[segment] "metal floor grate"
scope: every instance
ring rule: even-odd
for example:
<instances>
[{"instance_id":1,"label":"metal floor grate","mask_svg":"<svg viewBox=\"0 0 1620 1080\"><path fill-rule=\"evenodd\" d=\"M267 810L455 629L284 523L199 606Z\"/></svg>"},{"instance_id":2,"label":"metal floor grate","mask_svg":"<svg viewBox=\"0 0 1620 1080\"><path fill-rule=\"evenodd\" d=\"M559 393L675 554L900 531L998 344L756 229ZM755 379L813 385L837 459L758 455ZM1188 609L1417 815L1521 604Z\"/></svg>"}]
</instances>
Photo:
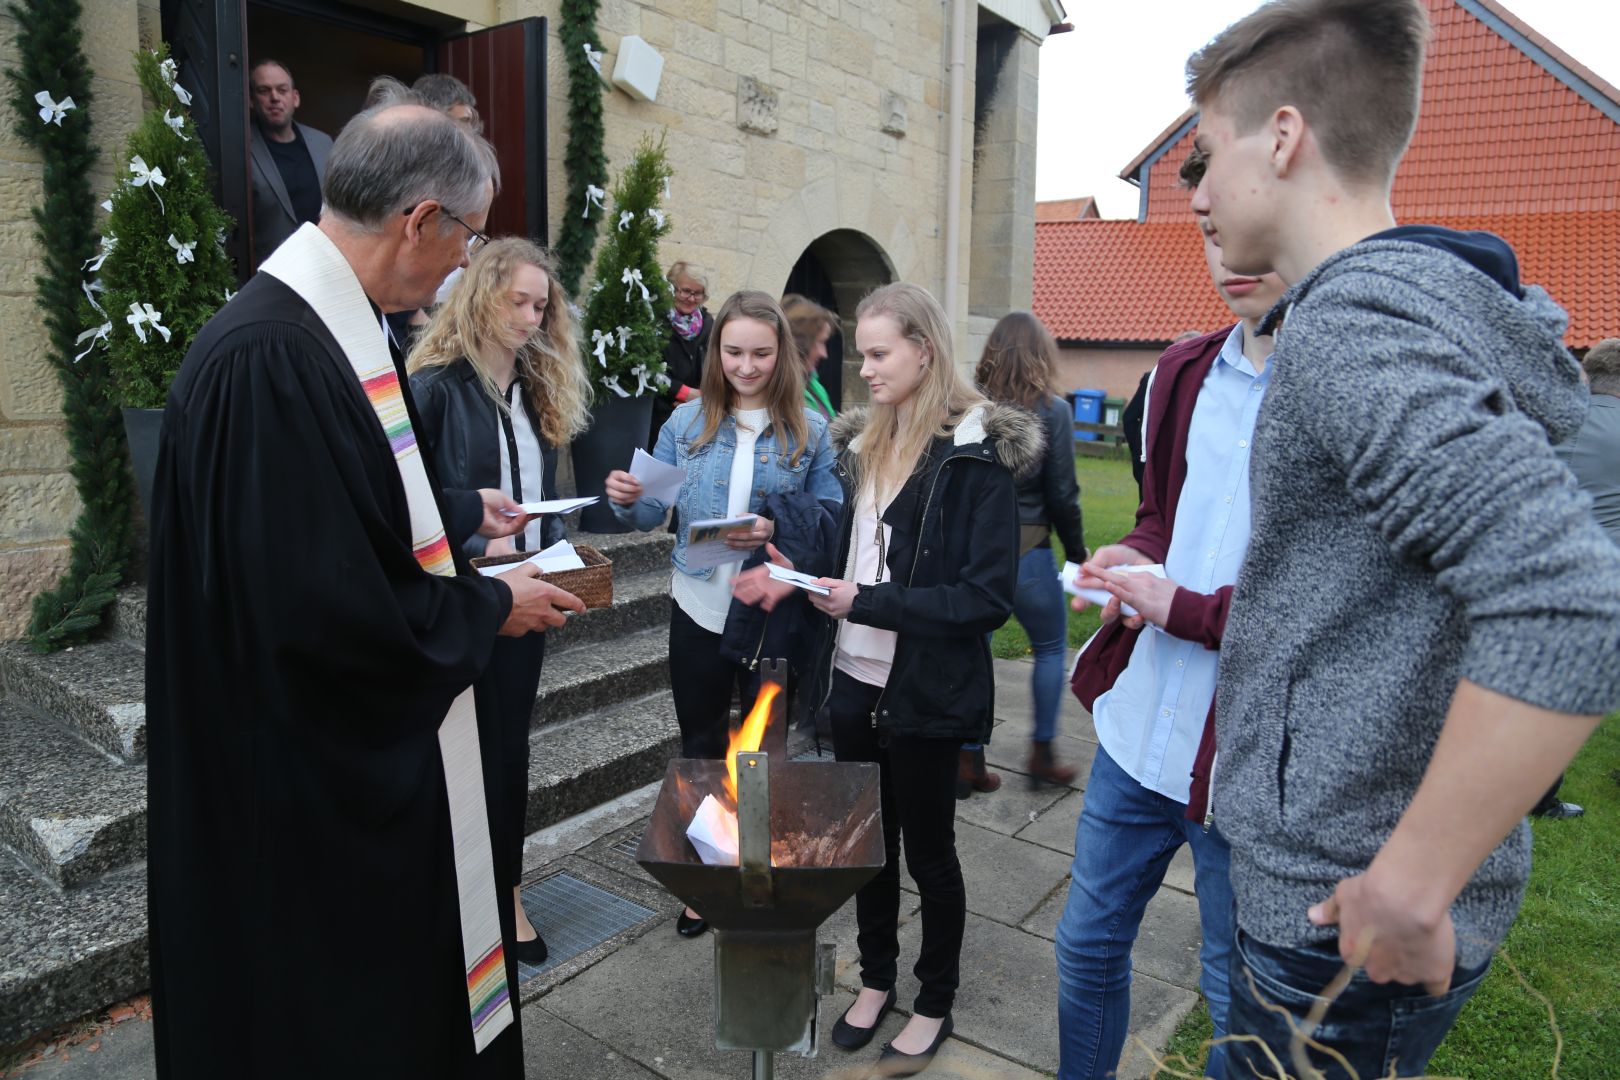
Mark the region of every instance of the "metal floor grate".
<instances>
[{"instance_id":1,"label":"metal floor grate","mask_svg":"<svg viewBox=\"0 0 1620 1080\"><path fill-rule=\"evenodd\" d=\"M634 860L642 838L638 834L624 838L614 843L610 849Z\"/></svg>"},{"instance_id":2,"label":"metal floor grate","mask_svg":"<svg viewBox=\"0 0 1620 1080\"><path fill-rule=\"evenodd\" d=\"M812 744L789 760L796 762L815 761L826 762L831 762L835 760L833 746L829 743L823 744L818 757L816 745Z\"/></svg>"},{"instance_id":3,"label":"metal floor grate","mask_svg":"<svg viewBox=\"0 0 1620 1080\"><path fill-rule=\"evenodd\" d=\"M524 887L521 894L523 905L531 921L546 942L549 954L544 965L535 966L519 962L519 982L526 982L656 914L650 909L565 873L558 873Z\"/></svg>"}]
</instances>

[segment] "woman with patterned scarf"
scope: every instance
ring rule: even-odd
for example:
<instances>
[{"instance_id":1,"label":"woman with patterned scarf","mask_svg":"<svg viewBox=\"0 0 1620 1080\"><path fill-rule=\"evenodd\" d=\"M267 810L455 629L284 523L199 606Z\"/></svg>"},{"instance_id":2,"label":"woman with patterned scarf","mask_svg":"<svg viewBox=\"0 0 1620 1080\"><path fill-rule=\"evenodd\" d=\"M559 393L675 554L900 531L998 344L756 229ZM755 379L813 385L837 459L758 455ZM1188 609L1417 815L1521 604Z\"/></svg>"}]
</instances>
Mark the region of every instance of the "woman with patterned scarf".
<instances>
[{"instance_id":1,"label":"woman with patterned scarf","mask_svg":"<svg viewBox=\"0 0 1620 1080\"><path fill-rule=\"evenodd\" d=\"M655 396L647 449L650 454L656 445L660 430L677 405L699 396L704 357L710 332L711 316L702 305L708 294L708 278L696 264L682 260L673 263L666 274L674 300L674 306L666 313L671 329L664 357L671 384Z\"/></svg>"}]
</instances>

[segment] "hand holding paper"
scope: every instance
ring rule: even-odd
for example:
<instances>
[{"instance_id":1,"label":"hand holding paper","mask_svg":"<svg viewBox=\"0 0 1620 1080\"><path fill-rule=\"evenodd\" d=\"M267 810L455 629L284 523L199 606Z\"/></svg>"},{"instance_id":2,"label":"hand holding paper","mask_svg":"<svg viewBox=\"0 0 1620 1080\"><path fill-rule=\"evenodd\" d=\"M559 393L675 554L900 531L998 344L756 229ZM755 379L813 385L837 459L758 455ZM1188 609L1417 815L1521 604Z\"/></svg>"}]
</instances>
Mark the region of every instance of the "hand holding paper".
<instances>
[{"instance_id":1,"label":"hand holding paper","mask_svg":"<svg viewBox=\"0 0 1620 1080\"><path fill-rule=\"evenodd\" d=\"M629 474L642 484L643 496L667 505L675 502L687 477L686 469L664 463L640 448L635 448Z\"/></svg>"},{"instance_id":2,"label":"hand holding paper","mask_svg":"<svg viewBox=\"0 0 1620 1080\"><path fill-rule=\"evenodd\" d=\"M520 513L526 515L555 514L564 514L583 507L591 505L600 500L598 496L569 498L528 502L520 504L511 504L501 512L511 516L516 516Z\"/></svg>"},{"instance_id":3,"label":"hand holding paper","mask_svg":"<svg viewBox=\"0 0 1620 1080\"><path fill-rule=\"evenodd\" d=\"M695 521L689 527L687 547L684 560L687 570L700 570L745 560L749 551L734 548L727 543L731 533L753 528L757 515L746 514L730 518Z\"/></svg>"},{"instance_id":4,"label":"hand holding paper","mask_svg":"<svg viewBox=\"0 0 1620 1080\"><path fill-rule=\"evenodd\" d=\"M1065 591L1100 606L1105 606L1114 599L1119 599L1122 613L1128 617L1141 617L1156 626L1162 626L1168 615L1169 603L1176 586L1167 579L1162 564L1123 564L1104 568L1088 562L1084 572L1080 564L1066 561L1060 576ZM1129 591L1129 597L1098 587L1080 585L1081 580L1111 583ZM1147 611L1139 610L1130 600L1139 601L1148 605ZM1168 590L1157 584L1157 579L1168 583Z\"/></svg>"}]
</instances>

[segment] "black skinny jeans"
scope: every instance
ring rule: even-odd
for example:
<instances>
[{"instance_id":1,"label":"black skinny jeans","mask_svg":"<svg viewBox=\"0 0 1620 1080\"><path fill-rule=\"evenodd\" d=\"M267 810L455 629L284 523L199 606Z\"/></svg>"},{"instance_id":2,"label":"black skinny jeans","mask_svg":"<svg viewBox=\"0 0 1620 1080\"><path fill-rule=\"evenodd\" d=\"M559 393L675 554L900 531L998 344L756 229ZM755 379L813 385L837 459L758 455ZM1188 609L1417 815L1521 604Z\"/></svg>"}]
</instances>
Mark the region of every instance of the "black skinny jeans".
<instances>
[{"instance_id":1,"label":"black skinny jeans","mask_svg":"<svg viewBox=\"0 0 1620 1080\"><path fill-rule=\"evenodd\" d=\"M734 687L738 694L744 714L752 707L760 682L758 675L720 656L721 635L707 631L688 616L677 603L671 603L669 662L671 686L682 742L682 757L720 760L724 756L728 740L730 708Z\"/></svg>"},{"instance_id":2,"label":"black skinny jeans","mask_svg":"<svg viewBox=\"0 0 1620 1080\"><path fill-rule=\"evenodd\" d=\"M835 670L828 708L837 761L878 762L885 855L884 868L855 894L862 986L884 992L896 986L900 897L899 854L903 838L906 866L916 884L921 898L922 942L914 972L921 985L913 1007L917 1015L939 1019L950 1013L960 978L960 956L966 916L965 887L954 842L955 784L961 740L881 735L872 725L871 713L882 690Z\"/></svg>"}]
</instances>

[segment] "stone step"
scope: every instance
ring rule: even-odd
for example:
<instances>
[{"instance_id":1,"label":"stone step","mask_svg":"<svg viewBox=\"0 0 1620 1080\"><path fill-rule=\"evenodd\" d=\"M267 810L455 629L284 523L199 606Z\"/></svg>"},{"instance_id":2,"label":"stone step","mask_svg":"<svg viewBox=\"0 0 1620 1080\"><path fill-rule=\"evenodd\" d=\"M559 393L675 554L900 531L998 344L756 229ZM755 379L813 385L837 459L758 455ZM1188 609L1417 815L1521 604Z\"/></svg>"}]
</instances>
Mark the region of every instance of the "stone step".
<instances>
[{"instance_id":1,"label":"stone step","mask_svg":"<svg viewBox=\"0 0 1620 1080\"><path fill-rule=\"evenodd\" d=\"M0 999L0 1046L10 1045L40 1031L74 1019L143 990L150 985L147 945L147 889L145 861L64 892L41 880L8 852L0 852Z\"/></svg>"},{"instance_id":2,"label":"stone step","mask_svg":"<svg viewBox=\"0 0 1620 1080\"><path fill-rule=\"evenodd\" d=\"M640 593L630 585L630 580L646 574L661 573L664 590L667 594L670 557L675 538L666 532L611 534L588 533L575 530L570 535L571 542L594 547L612 560L615 580L615 608L619 607L619 593L627 590L639 597ZM147 597L145 585L133 585L120 590L108 627L109 636L144 649L146 625ZM624 631L604 631L604 636L613 636ZM667 607L659 617L667 619Z\"/></svg>"},{"instance_id":3,"label":"stone step","mask_svg":"<svg viewBox=\"0 0 1620 1080\"><path fill-rule=\"evenodd\" d=\"M660 626L599 642L580 644L553 651L549 643L531 725L536 728L560 723L619 702L668 689L668 629Z\"/></svg>"},{"instance_id":4,"label":"stone step","mask_svg":"<svg viewBox=\"0 0 1620 1080\"><path fill-rule=\"evenodd\" d=\"M670 606L670 571L666 562L664 569L627 576L615 576L613 602L610 608L595 609L569 619L564 626L548 631L548 652L611 641L645 630L661 627L667 632Z\"/></svg>"},{"instance_id":5,"label":"stone step","mask_svg":"<svg viewBox=\"0 0 1620 1080\"><path fill-rule=\"evenodd\" d=\"M9 847L31 868L60 888L77 887L107 872L145 858L146 769L140 764L122 764L51 720L13 702L0 702L0 842Z\"/></svg>"},{"instance_id":6,"label":"stone step","mask_svg":"<svg viewBox=\"0 0 1620 1080\"><path fill-rule=\"evenodd\" d=\"M665 691L540 729L531 735L526 832L533 832L656 780L663 776L668 760L678 752L680 740L671 694Z\"/></svg>"},{"instance_id":7,"label":"stone step","mask_svg":"<svg viewBox=\"0 0 1620 1080\"><path fill-rule=\"evenodd\" d=\"M109 640L42 655L20 644L0 645L0 674L7 696L29 709L58 721L94 746L127 762L144 758L146 743L144 692L144 653L123 642Z\"/></svg>"}]
</instances>

